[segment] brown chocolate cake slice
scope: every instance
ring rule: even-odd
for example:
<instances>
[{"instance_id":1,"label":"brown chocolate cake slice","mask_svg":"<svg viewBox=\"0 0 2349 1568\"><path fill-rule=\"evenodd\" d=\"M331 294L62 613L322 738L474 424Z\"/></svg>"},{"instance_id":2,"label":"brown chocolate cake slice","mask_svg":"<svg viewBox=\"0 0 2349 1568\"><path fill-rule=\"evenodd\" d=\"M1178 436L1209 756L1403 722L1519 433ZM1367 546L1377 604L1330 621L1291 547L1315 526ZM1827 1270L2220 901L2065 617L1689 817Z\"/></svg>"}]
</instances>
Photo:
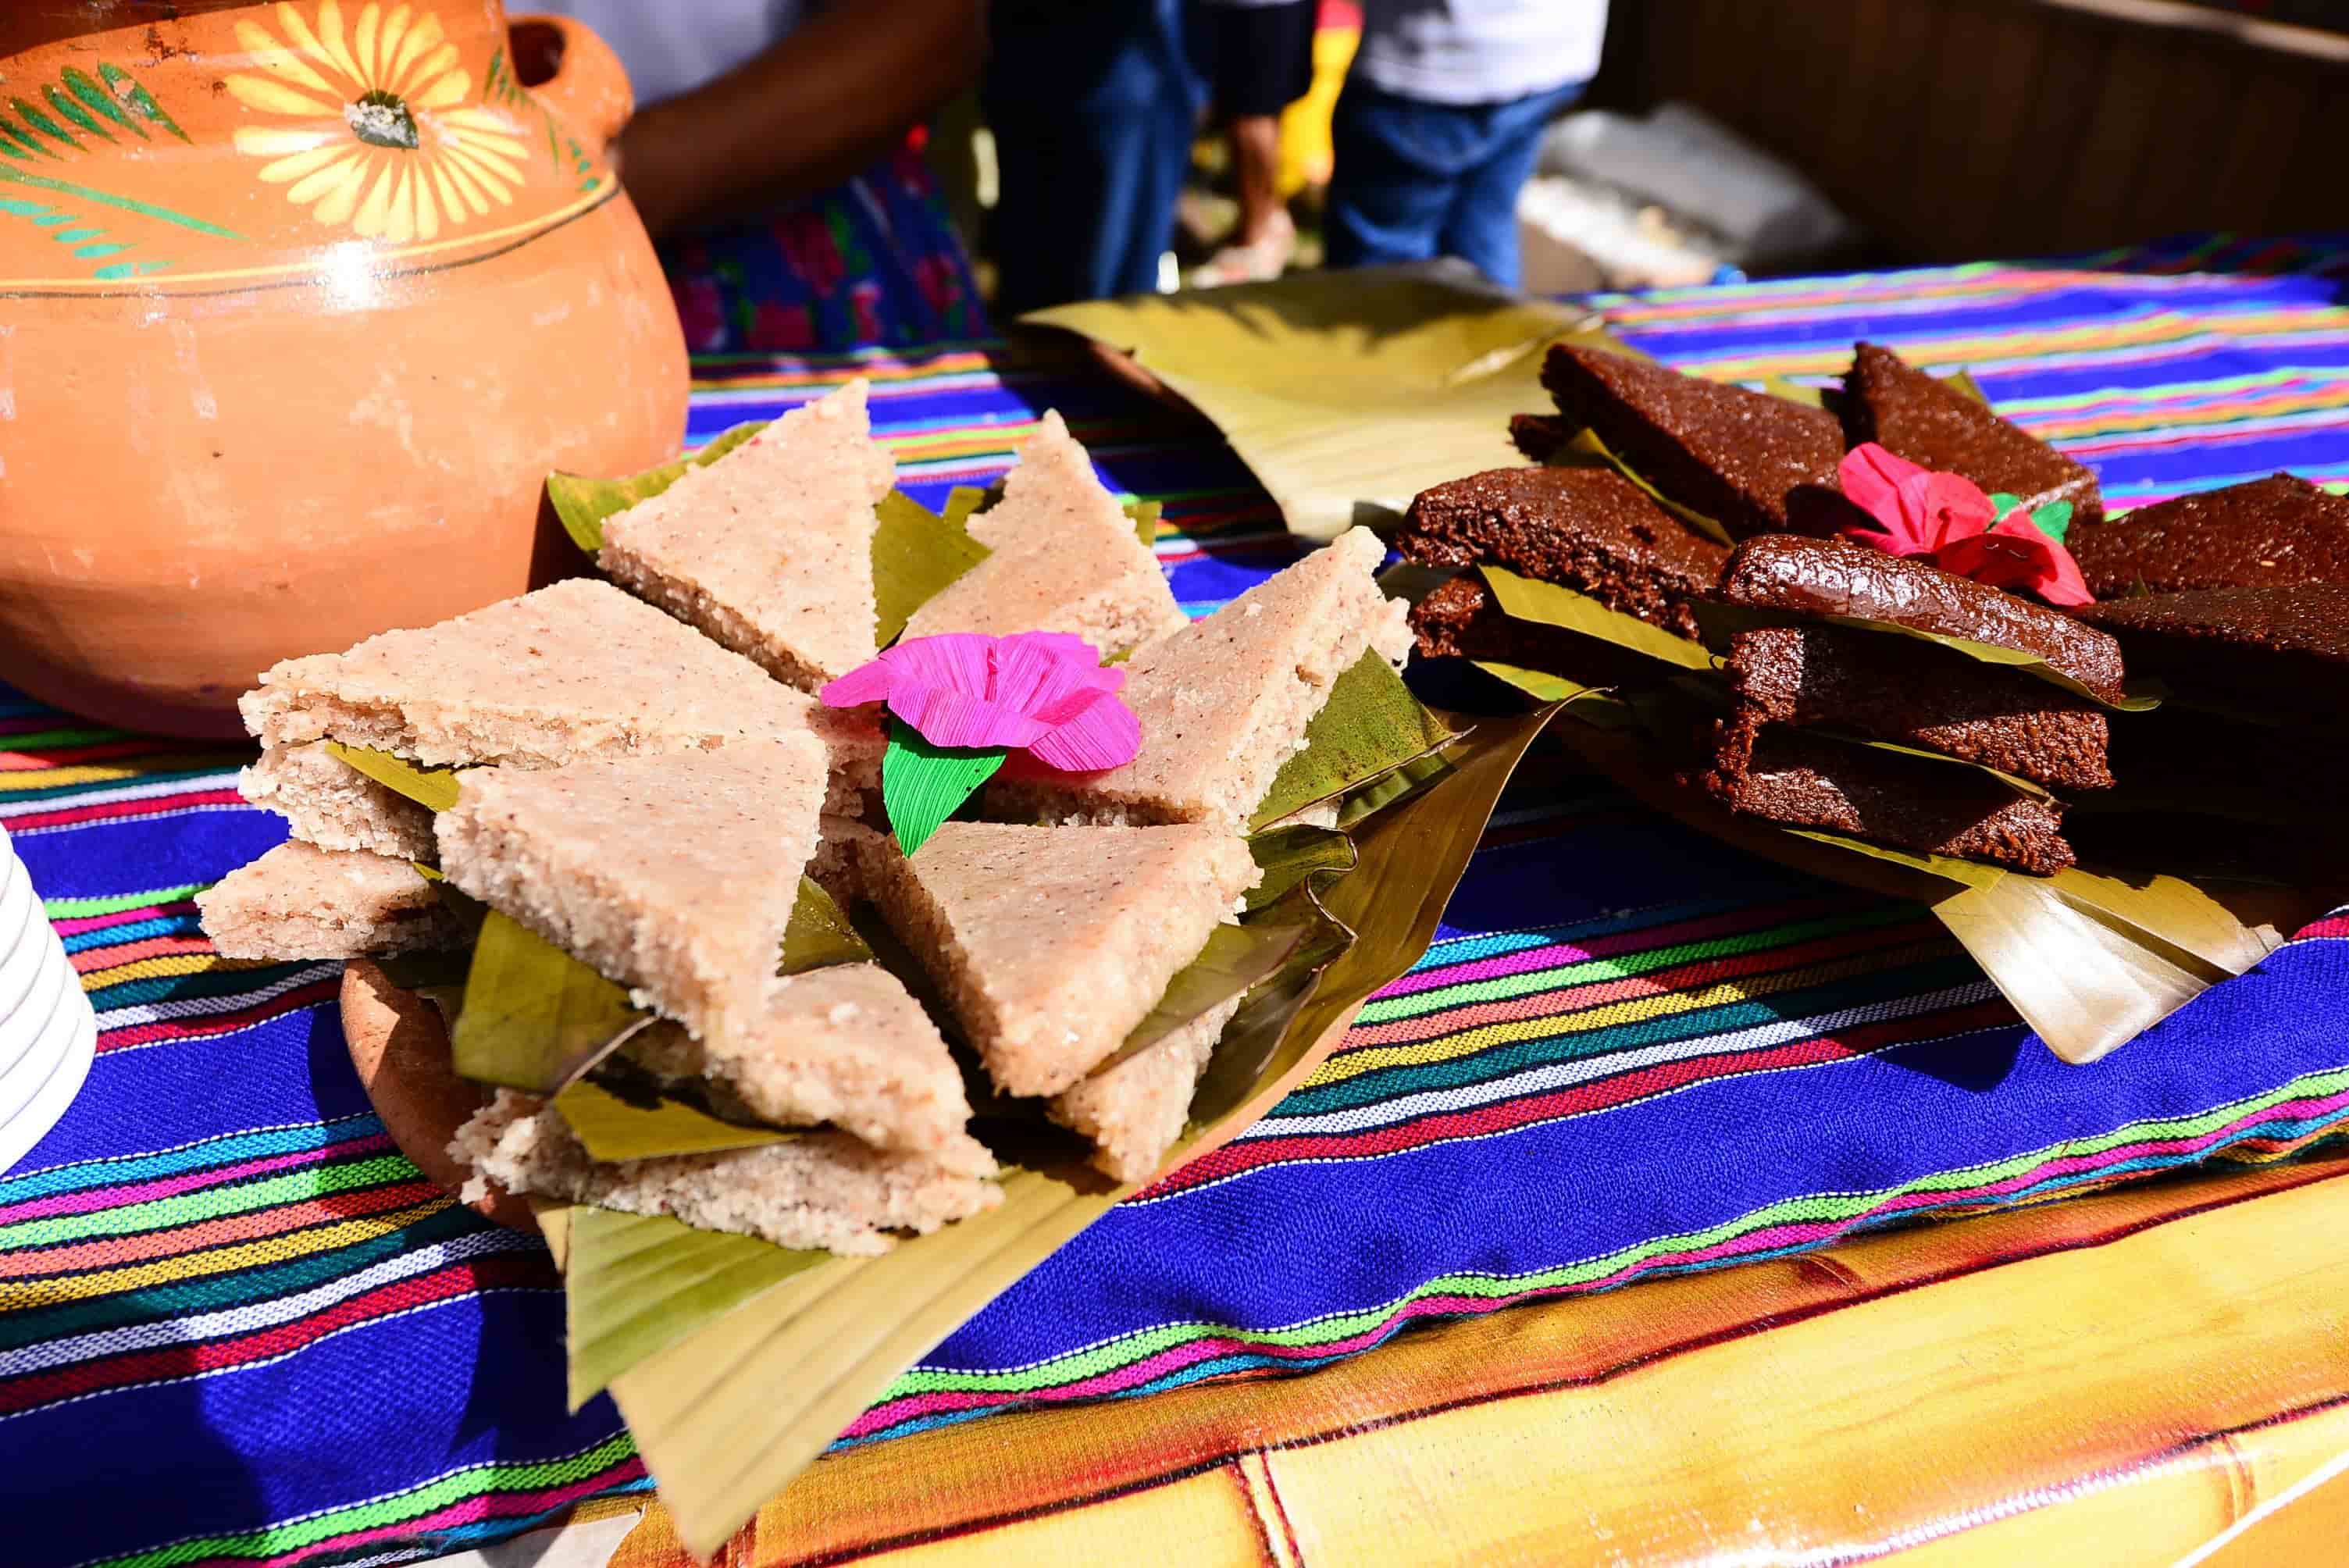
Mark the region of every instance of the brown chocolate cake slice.
<instances>
[{"instance_id":1,"label":"brown chocolate cake slice","mask_svg":"<svg viewBox=\"0 0 2349 1568\"><path fill-rule=\"evenodd\" d=\"M2061 789L2102 789L2114 783L2106 758L2111 730L2105 712L2095 704L2023 673L1992 667L1940 646L1825 625L1764 628L1737 634L1729 646L1725 669L1738 695L1769 722L1800 727L1826 727L1939 753Z\"/></svg>"},{"instance_id":2,"label":"brown chocolate cake slice","mask_svg":"<svg viewBox=\"0 0 2349 1568\"><path fill-rule=\"evenodd\" d=\"M2079 610L2080 618L2117 639L2133 671L2162 680L2178 699L2292 720L2349 718L2349 584L2326 583L2276 587L2236 586L2103 602Z\"/></svg>"},{"instance_id":3,"label":"brown chocolate cake slice","mask_svg":"<svg viewBox=\"0 0 2349 1568\"><path fill-rule=\"evenodd\" d=\"M1826 411L1618 355L1560 344L1548 350L1541 379L1568 420L1594 430L1612 452L1673 501L1718 522L1735 539L1788 530L1786 497L1800 486L1835 488L1844 443L1838 420Z\"/></svg>"},{"instance_id":4,"label":"brown chocolate cake slice","mask_svg":"<svg viewBox=\"0 0 2349 1568\"><path fill-rule=\"evenodd\" d=\"M1764 723L1758 710L1747 707L1722 723L1714 766L1702 780L1707 789L1733 811L1795 827L1835 832L1913 851L1988 862L2042 876L2053 875L2075 863L2074 851L2061 834L2061 807L2017 794L1988 775L1844 743Z\"/></svg>"},{"instance_id":5,"label":"brown chocolate cake slice","mask_svg":"<svg viewBox=\"0 0 2349 1568\"><path fill-rule=\"evenodd\" d=\"M1559 416L1526 413L1512 415L1509 428L1512 443L1519 452L1535 463L1546 463L1570 442L1577 432L1571 422Z\"/></svg>"},{"instance_id":6,"label":"brown chocolate cake slice","mask_svg":"<svg viewBox=\"0 0 2349 1568\"><path fill-rule=\"evenodd\" d=\"M1415 497L1396 546L1407 560L1433 566L1499 565L1533 578L1570 587L1605 605L1693 640L1699 633L1690 601L1712 591L1730 553L1727 548L1694 533L1614 469L1594 467L1498 469L1434 486Z\"/></svg>"},{"instance_id":7,"label":"brown chocolate cake slice","mask_svg":"<svg viewBox=\"0 0 2349 1568\"><path fill-rule=\"evenodd\" d=\"M2017 595L1941 570L1920 558L1897 556L1847 540L1775 535L1746 541L1733 552L1723 572L1719 597L1728 603L1808 617L1837 615L1889 622L1935 634L2001 645L2031 655L2107 703L2124 696L2122 648L2113 638L2072 617Z\"/></svg>"},{"instance_id":8,"label":"brown chocolate cake slice","mask_svg":"<svg viewBox=\"0 0 2349 1568\"><path fill-rule=\"evenodd\" d=\"M1889 349L1864 342L1856 345L1854 364L1844 380L1843 432L1852 446L1872 441L1921 467L1962 475L1988 492L2014 494L2031 510L2062 500L2072 503L2074 523L2095 521L2104 516L2095 473L2002 418L1959 388L1913 366Z\"/></svg>"},{"instance_id":9,"label":"brown chocolate cake slice","mask_svg":"<svg viewBox=\"0 0 2349 1568\"><path fill-rule=\"evenodd\" d=\"M2075 525L2066 541L2091 593L2099 599L2240 586L2278 587L2317 583L2349 583L2349 497L2336 496L2296 476L2281 472L2264 479L2178 498L2089 525Z\"/></svg>"}]
</instances>

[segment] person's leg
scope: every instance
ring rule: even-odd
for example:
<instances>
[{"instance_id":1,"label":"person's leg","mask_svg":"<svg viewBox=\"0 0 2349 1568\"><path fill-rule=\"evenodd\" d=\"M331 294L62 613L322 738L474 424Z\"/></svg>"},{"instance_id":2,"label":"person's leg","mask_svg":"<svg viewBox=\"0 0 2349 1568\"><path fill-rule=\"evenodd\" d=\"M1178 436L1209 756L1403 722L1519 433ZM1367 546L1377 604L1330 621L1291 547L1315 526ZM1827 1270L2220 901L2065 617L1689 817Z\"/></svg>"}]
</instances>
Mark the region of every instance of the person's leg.
<instances>
[{"instance_id":1,"label":"person's leg","mask_svg":"<svg viewBox=\"0 0 2349 1568\"><path fill-rule=\"evenodd\" d=\"M1348 267L1428 260L1439 254L1460 171L1472 165L1483 147L1472 122L1444 106L1425 105L1384 93L1358 80L1349 80L1340 98L1332 124L1333 169L1325 217L1325 247L1329 265Z\"/></svg>"},{"instance_id":2,"label":"person's leg","mask_svg":"<svg viewBox=\"0 0 2349 1568\"><path fill-rule=\"evenodd\" d=\"M1132 0L1094 7L1000 8L981 95L997 146L999 200L991 230L999 267L997 318L1066 301L1151 291L1156 285L1158 256L1166 249L1195 112L1195 90L1181 45L1173 0Z\"/></svg>"},{"instance_id":3,"label":"person's leg","mask_svg":"<svg viewBox=\"0 0 2349 1568\"><path fill-rule=\"evenodd\" d=\"M1534 169L1542 130L1578 98L1586 84L1577 83L1559 89L1470 111L1480 117L1481 156L1464 172L1454 191L1439 240L1443 253L1468 260L1495 284L1515 288L1523 275L1516 211L1516 199Z\"/></svg>"},{"instance_id":4,"label":"person's leg","mask_svg":"<svg viewBox=\"0 0 2349 1568\"><path fill-rule=\"evenodd\" d=\"M1238 222L1216 254L1191 275L1193 284L1207 285L1273 278L1284 270L1295 249L1295 229L1279 189L1280 117L1289 104L1305 96L1311 87L1318 0L1284 0L1283 4L1245 6L1199 5L1194 2L1195 56L1201 63L1231 151L1239 210Z\"/></svg>"},{"instance_id":5,"label":"person's leg","mask_svg":"<svg viewBox=\"0 0 2349 1568\"><path fill-rule=\"evenodd\" d=\"M1227 125L1234 158L1239 216L1233 240L1242 245L1257 244L1279 232L1290 232L1286 207L1280 201L1278 188L1279 152L1279 121L1277 114L1235 116Z\"/></svg>"}]
</instances>

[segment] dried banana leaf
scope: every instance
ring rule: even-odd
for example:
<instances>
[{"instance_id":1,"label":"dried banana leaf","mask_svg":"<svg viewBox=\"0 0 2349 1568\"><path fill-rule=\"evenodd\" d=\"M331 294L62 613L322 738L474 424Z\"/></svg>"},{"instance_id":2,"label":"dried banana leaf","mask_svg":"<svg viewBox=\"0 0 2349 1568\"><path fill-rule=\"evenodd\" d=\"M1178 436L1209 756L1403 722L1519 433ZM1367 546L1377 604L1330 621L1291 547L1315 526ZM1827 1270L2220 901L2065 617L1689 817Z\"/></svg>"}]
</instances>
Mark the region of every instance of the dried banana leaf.
<instances>
[{"instance_id":1,"label":"dried banana leaf","mask_svg":"<svg viewBox=\"0 0 2349 1568\"><path fill-rule=\"evenodd\" d=\"M706 1557L818 1454L904 1371L970 1315L1099 1216L1124 1191L1072 1160L1007 1172L1002 1207L870 1259L828 1258L806 1267L781 1253L779 1281L617 1376L610 1386L688 1549ZM1356 835L1361 862L1323 896L1330 914L1356 938L1319 972L1296 979L1288 970L1252 993L1224 1037L1194 1105L1195 1128L1174 1159L1195 1157L1244 1129L1313 1068L1361 1001L1419 958L1516 762L1555 710L1484 722L1455 747L1445 781L1368 820ZM574 1296L572 1354L602 1355L603 1336L581 1326L660 1319L657 1249L633 1255L641 1272L627 1280L581 1270L587 1259L574 1237L570 1288ZM706 1258L731 1251L713 1243Z\"/></svg>"},{"instance_id":2,"label":"dried banana leaf","mask_svg":"<svg viewBox=\"0 0 2349 1568\"><path fill-rule=\"evenodd\" d=\"M326 743L329 754L374 781L436 812L453 808L460 796L458 771L444 768L422 768L385 751L348 746L331 740Z\"/></svg>"},{"instance_id":3,"label":"dried banana leaf","mask_svg":"<svg viewBox=\"0 0 2349 1568\"><path fill-rule=\"evenodd\" d=\"M1299 883L1312 881L1317 891L1326 889L1330 882L1353 870L1358 855L1349 834L1333 829L1300 825L1268 830L1253 835L1247 844L1261 872L1261 881L1246 896L1246 912L1252 913L1276 903Z\"/></svg>"},{"instance_id":4,"label":"dried banana leaf","mask_svg":"<svg viewBox=\"0 0 2349 1568\"><path fill-rule=\"evenodd\" d=\"M613 1070L618 1063L607 1063L594 1075L570 1083L551 1102L593 1161L610 1162L716 1152L781 1143L802 1135L795 1130L738 1121L719 1116L707 1106L643 1074Z\"/></svg>"},{"instance_id":5,"label":"dried banana leaf","mask_svg":"<svg viewBox=\"0 0 2349 1568\"><path fill-rule=\"evenodd\" d=\"M842 964L873 961L873 952L833 898L812 879L802 875L783 940L779 974L788 975Z\"/></svg>"},{"instance_id":6,"label":"dried banana leaf","mask_svg":"<svg viewBox=\"0 0 2349 1568\"><path fill-rule=\"evenodd\" d=\"M1292 531L1324 541L1360 522L1392 523L1422 489L1480 470L1524 464L1508 439L1509 416L1549 402L1537 381L1545 347L1596 318L1577 308L1519 298L1464 279L1461 269L1425 266L1295 274L1276 282L1060 306L1021 319L1077 333L1131 360L1143 375L1213 421L1278 505Z\"/></svg>"},{"instance_id":7,"label":"dried banana leaf","mask_svg":"<svg viewBox=\"0 0 2349 1568\"><path fill-rule=\"evenodd\" d=\"M1347 936L1323 915L1311 889L1293 885L1286 896L1244 923L1226 923L1216 927L1198 954L1173 977L1159 1002L1118 1047L1088 1072L1089 1078L1110 1071L1236 996L1243 995L1291 965L1302 951L1310 955L1299 973L1312 973L1341 948ZM1336 936L1337 942L1310 945L1327 936Z\"/></svg>"},{"instance_id":8,"label":"dried banana leaf","mask_svg":"<svg viewBox=\"0 0 2349 1568\"><path fill-rule=\"evenodd\" d=\"M653 1015L630 1004L627 991L512 918L493 910L481 926L451 1043L455 1071L471 1080L545 1095L557 1092L653 1020Z\"/></svg>"},{"instance_id":9,"label":"dried banana leaf","mask_svg":"<svg viewBox=\"0 0 2349 1568\"><path fill-rule=\"evenodd\" d=\"M2114 710L2143 713L2159 706L2162 696L2136 684L2118 702L2107 700L2033 654L2020 649L1930 632L1893 622L1858 616L1797 614L1760 606L1700 602L1694 608L1709 645L1722 647L1739 632L1762 627L1827 624L1903 636L1938 645L1979 661L2021 671Z\"/></svg>"},{"instance_id":10,"label":"dried banana leaf","mask_svg":"<svg viewBox=\"0 0 2349 1568\"><path fill-rule=\"evenodd\" d=\"M1250 821L1254 829L1273 825L1312 806L1346 796L1410 763L1443 749L1459 738L1457 732L1421 702L1378 653L1370 650L1333 684L1330 696L1306 729L1306 748L1293 754L1277 774Z\"/></svg>"},{"instance_id":11,"label":"dried banana leaf","mask_svg":"<svg viewBox=\"0 0 2349 1568\"><path fill-rule=\"evenodd\" d=\"M1561 628L1684 668L1711 671L1719 661L1705 646L1622 612L1614 610L1575 590L1557 584L1525 577L1492 564L1478 567L1502 613L1511 618Z\"/></svg>"}]
</instances>

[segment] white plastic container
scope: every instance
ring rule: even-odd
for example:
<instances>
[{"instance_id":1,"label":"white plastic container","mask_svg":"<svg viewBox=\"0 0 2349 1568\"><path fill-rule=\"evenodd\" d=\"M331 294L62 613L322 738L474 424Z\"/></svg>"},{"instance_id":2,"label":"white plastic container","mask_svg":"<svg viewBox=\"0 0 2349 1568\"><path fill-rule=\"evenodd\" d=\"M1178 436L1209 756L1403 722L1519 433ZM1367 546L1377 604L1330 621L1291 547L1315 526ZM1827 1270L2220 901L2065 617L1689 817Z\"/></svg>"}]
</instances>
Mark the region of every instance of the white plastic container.
<instances>
[{"instance_id":1,"label":"white plastic container","mask_svg":"<svg viewBox=\"0 0 2349 1568\"><path fill-rule=\"evenodd\" d=\"M96 1021L93 1010L5 829L0 829L0 1174L15 1165L55 1125L85 1083L95 1054Z\"/></svg>"}]
</instances>

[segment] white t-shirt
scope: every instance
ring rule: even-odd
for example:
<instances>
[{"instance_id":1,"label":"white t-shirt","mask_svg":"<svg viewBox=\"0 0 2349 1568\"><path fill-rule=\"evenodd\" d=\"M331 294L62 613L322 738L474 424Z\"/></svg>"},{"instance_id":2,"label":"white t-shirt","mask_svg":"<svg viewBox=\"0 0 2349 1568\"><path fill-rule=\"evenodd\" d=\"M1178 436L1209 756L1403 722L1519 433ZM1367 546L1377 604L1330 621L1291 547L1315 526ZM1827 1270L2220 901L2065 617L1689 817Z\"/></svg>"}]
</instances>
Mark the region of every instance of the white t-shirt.
<instances>
[{"instance_id":1,"label":"white t-shirt","mask_svg":"<svg viewBox=\"0 0 2349 1568\"><path fill-rule=\"evenodd\" d=\"M1361 0L1362 33L1352 73L1382 91L1423 102L1456 105L1502 103L1591 78L1599 67L1609 0Z\"/></svg>"},{"instance_id":2,"label":"white t-shirt","mask_svg":"<svg viewBox=\"0 0 2349 1568\"><path fill-rule=\"evenodd\" d=\"M802 24L809 8L802 0L535 0L524 9L560 14L583 22L610 44L627 69L638 105L651 105L686 93L746 63Z\"/></svg>"}]
</instances>

